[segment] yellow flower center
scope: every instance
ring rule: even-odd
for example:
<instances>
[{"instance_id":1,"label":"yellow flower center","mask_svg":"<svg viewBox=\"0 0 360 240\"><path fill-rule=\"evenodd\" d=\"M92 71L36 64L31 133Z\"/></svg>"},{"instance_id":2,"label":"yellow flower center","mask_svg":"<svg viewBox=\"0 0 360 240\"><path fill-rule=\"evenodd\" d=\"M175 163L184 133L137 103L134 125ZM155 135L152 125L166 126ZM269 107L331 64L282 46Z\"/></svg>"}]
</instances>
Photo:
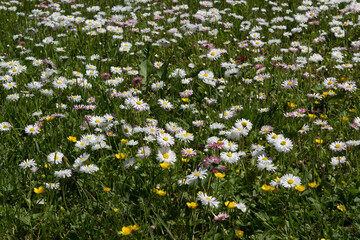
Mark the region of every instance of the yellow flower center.
<instances>
[{"instance_id":1,"label":"yellow flower center","mask_svg":"<svg viewBox=\"0 0 360 240\"><path fill-rule=\"evenodd\" d=\"M231 153L227 153L228 158L229 157L232 157L232 154Z\"/></svg>"},{"instance_id":2,"label":"yellow flower center","mask_svg":"<svg viewBox=\"0 0 360 240\"><path fill-rule=\"evenodd\" d=\"M293 184L294 182L294 180L290 179L288 180L288 184Z\"/></svg>"},{"instance_id":3,"label":"yellow flower center","mask_svg":"<svg viewBox=\"0 0 360 240\"><path fill-rule=\"evenodd\" d=\"M281 141L281 145L286 145L286 142L285 141Z\"/></svg>"},{"instance_id":4,"label":"yellow flower center","mask_svg":"<svg viewBox=\"0 0 360 240\"><path fill-rule=\"evenodd\" d=\"M340 144L336 144L335 147L336 148L340 148L342 146Z\"/></svg>"},{"instance_id":5,"label":"yellow flower center","mask_svg":"<svg viewBox=\"0 0 360 240\"><path fill-rule=\"evenodd\" d=\"M163 156L165 159L169 159L169 157L170 157L168 153L164 153L166 154L163 154Z\"/></svg>"}]
</instances>

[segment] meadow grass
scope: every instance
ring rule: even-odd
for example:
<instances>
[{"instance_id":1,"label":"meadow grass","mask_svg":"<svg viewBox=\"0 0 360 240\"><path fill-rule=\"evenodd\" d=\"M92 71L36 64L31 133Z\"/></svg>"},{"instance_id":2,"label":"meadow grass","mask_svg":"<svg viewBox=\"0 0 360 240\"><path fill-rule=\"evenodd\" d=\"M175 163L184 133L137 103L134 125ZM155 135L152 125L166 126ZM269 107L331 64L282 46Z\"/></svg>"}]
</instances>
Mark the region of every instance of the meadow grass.
<instances>
[{"instance_id":1,"label":"meadow grass","mask_svg":"<svg viewBox=\"0 0 360 240\"><path fill-rule=\"evenodd\" d=\"M360 2L347 0L287 1L238 0L214 1L174 0L152 1L148 0L104 1L86 0L22 1L0 2L0 152L0 239L297 239L356 239L360 238L359 211L360 204L359 130L360 126L358 89L360 52Z\"/></svg>"}]
</instances>

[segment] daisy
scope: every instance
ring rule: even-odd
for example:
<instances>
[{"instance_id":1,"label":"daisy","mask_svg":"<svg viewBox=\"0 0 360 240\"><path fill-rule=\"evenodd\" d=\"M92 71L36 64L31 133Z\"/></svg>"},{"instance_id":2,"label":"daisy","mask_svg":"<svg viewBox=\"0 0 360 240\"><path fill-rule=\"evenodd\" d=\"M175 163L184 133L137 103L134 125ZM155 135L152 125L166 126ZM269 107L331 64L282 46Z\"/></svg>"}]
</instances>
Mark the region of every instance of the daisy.
<instances>
[{"instance_id":1,"label":"daisy","mask_svg":"<svg viewBox=\"0 0 360 240\"><path fill-rule=\"evenodd\" d=\"M25 127L25 132L30 135L35 135L41 132L39 131L41 130L37 125L29 125Z\"/></svg>"},{"instance_id":2,"label":"daisy","mask_svg":"<svg viewBox=\"0 0 360 240\"><path fill-rule=\"evenodd\" d=\"M280 139L278 138L275 142L274 144L275 148L278 152L287 152L291 151L292 147L293 149L293 144L291 140L287 138L280 138Z\"/></svg>"},{"instance_id":3,"label":"daisy","mask_svg":"<svg viewBox=\"0 0 360 240\"><path fill-rule=\"evenodd\" d=\"M47 157L47 161L50 163L54 164L58 164L62 163L62 160L64 156L65 155L60 152L54 152L50 154Z\"/></svg>"},{"instance_id":4,"label":"daisy","mask_svg":"<svg viewBox=\"0 0 360 240\"><path fill-rule=\"evenodd\" d=\"M159 134L157 137L157 143L162 147L168 147L174 145L175 141L174 140L174 136L173 138L170 134L166 133L162 133L164 134Z\"/></svg>"},{"instance_id":5,"label":"daisy","mask_svg":"<svg viewBox=\"0 0 360 240\"><path fill-rule=\"evenodd\" d=\"M126 159L123 164L123 167L126 169L132 166L137 162L135 158L133 156L132 158Z\"/></svg>"},{"instance_id":6,"label":"daisy","mask_svg":"<svg viewBox=\"0 0 360 240\"><path fill-rule=\"evenodd\" d=\"M27 159L25 160L19 164L20 167L24 169L29 168L36 167L37 164L36 163L33 159Z\"/></svg>"},{"instance_id":7,"label":"daisy","mask_svg":"<svg viewBox=\"0 0 360 240\"><path fill-rule=\"evenodd\" d=\"M199 72L198 77L201 80L212 80L214 77L214 75L212 71L208 70L203 70Z\"/></svg>"},{"instance_id":8,"label":"daisy","mask_svg":"<svg viewBox=\"0 0 360 240\"><path fill-rule=\"evenodd\" d=\"M346 143L338 141L334 141L336 142L331 143L329 147L331 151L338 152L342 151L346 149Z\"/></svg>"},{"instance_id":9,"label":"daisy","mask_svg":"<svg viewBox=\"0 0 360 240\"><path fill-rule=\"evenodd\" d=\"M272 159L268 157L265 157L267 156L263 154L258 156L257 157L257 162L263 164L272 163Z\"/></svg>"},{"instance_id":10,"label":"daisy","mask_svg":"<svg viewBox=\"0 0 360 240\"><path fill-rule=\"evenodd\" d=\"M232 163L236 163L238 161L240 157L239 156L236 152L221 152L220 155L221 160L232 164Z\"/></svg>"},{"instance_id":11,"label":"daisy","mask_svg":"<svg viewBox=\"0 0 360 240\"><path fill-rule=\"evenodd\" d=\"M310 130L310 127L309 126L305 124L305 125L302 126L300 130L297 131L302 134L305 133Z\"/></svg>"},{"instance_id":12,"label":"daisy","mask_svg":"<svg viewBox=\"0 0 360 240\"><path fill-rule=\"evenodd\" d=\"M235 127L237 128L242 127L249 131L252 129L253 124L248 120L244 119L239 119L241 120L237 120L235 123Z\"/></svg>"},{"instance_id":13,"label":"daisy","mask_svg":"<svg viewBox=\"0 0 360 240\"><path fill-rule=\"evenodd\" d=\"M205 193L202 192L198 193L197 198L199 200L200 200L203 205L207 205L211 207L212 208L218 208L218 207L220 203L221 202L217 201L215 197L209 196Z\"/></svg>"},{"instance_id":14,"label":"daisy","mask_svg":"<svg viewBox=\"0 0 360 240\"><path fill-rule=\"evenodd\" d=\"M193 157L197 155L196 151L194 149L190 148L185 148L181 150L181 154L186 157Z\"/></svg>"},{"instance_id":15,"label":"daisy","mask_svg":"<svg viewBox=\"0 0 360 240\"><path fill-rule=\"evenodd\" d=\"M245 128L241 126L242 127L232 127L230 131L229 132L228 131L226 135L229 139L234 140L240 140L243 136L247 136L249 133L249 131Z\"/></svg>"},{"instance_id":16,"label":"daisy","mask_svg":"<svg viewBox=\"0 0 360 240\"><path fill-rule=\"evenodd\" d=\"M54 174L55 177L62 178L71 177L72 173L71 169L65 169L63 170L55 171Z\"/></svg>"},{"instance_id":17,"label":"daisy","mask_svg":"<svg viewBox=\"0 0 360 240\"><path fill-rule=\"evenodd\" d=\"M201 169L201 168L197 170L194 170L193 172L186 176L186 180L187 179L189 183L193 183L199 179L202 180L200 179L205 179L207 176L207 170L205 169Z\"/></svg>"},{"instance_id":18,"label":"daisy","mask_svg":"<svg viewBox=\"0 0 360 240\"><path fill-rule=\"evenodd\" d=\"M98 171L99 169L96 165L92 164L88 165L85 165L81 166L79 171L85 173L89 173L91 174Z\"/></svg>"},{"instance_id":19,"label":"daisy","mask_svg":"<svg viewBox=\"0 0 360 240\"><path fill-rule=\"evenodd\" d=\"M268 163L259 162L258 161L257 166L259 170L263 170L265 169L271 172L274 172L277 168L274 164L270 162Z\"/></svg>"},{"instance_id":20,"label":"daisy","mask_svg":"<svg viewBox=\"0 0 360 240\"><path fill-rule=\"evenodd\" d=\"M279 177L277 177L270 182L270 186L278 188L276 187L279 187L281 185L281 181Z\"/></svg>"},{"instance_id":21,"label":"daisy","mask_svg":"<svg viewBox=\"0 0 360 240\"><path fill-rule=\"evenodd\" d=\"M151 151L150 147L146 146L143 147L141 147L139 148L137 153L136 156L137 157L141 159L144 159L148 157L149 155L150 157Z\"/></svg>"},{"instance_id":22,"label":"daisy","mask_svg":"<svg viewBox=\"0 0 360 240\"><path fill-rule=\"evenodd\" d=\"M55 189L55 190L59 188L60 186L60 184L59 183L55 183L51 182L53 183L45 183L45 187L48 189Z\"/></svg>"},{"instance_id":23,"label":"daisy","mask_svg":"<svg viewBox=\"0 0 360 240\"><path fill-rule=\"evenodd\" d=\"M158 161L163 162L169 163L173 164L176 160L176 154L171 149L166 147L163 147L159 149L156 156Z\"/></svg>"},{"instance_id":24,"label":"daisy","mask_svg":"<svg viewBox=\"0 0 360 240\"><path fill-rule=\"evenodd\" d=\"M331 160L330 164L333 166L334 169L336 165L337 167L340 163L341 164L345 163L346 159L346 157L344 156L340 156L338 157L332 157Z\"/></svg>"},{"instance_id":25,"label":"daisy","mask_svg":"<svg viewBox=\"0 0 360 240\"><path fill-rule=\"evenodd\" d=\"M158 103L160 106L162 108L166 110L171 110L173 109L173 105L168 101L166 100L160 99L159 98Z\"/></svg>"},{"instance_id":26,"label":"daisy","mask_svg":"<svg viewBox=\"0 0 360 240\"><path fill-rule=\"evenodd\" d=\"M216 49L214 48L210 50L207 55L207 58L211 60L218 60L216 59L220 58L221 54L221 50L220 49Z\"/></svg>"},{"instance_id":27,"label":"daisy","mask_svg":"<svg viewBox=\"0 0 360 240\"><path fill-rule=\"evenodd\" d=\"M157 69L160 69L163 64L163 62L162 62L156 61L158 62L154 62L153 66Z\"/></svg>"},{"instance_id":28,"label":"daisy","mask_svg":"<svg viewBox=\"0 0 360 240\"><path fill-rule=\"evenodd\" d=\"M4 122L0 123L0 131L10 131L12 126L9 122Z\"/></svg>"},{"instance_id":29,"label":"daisy","mask_svg":"<svg viewBox=\"0 0 360 240\"><path fill-rule=\"evenodd\" d=\"M219 214L214 216L214 221L224 220L230 217L229 216L229 215L225 213L221 213Z\"/></svg>"},{"instance_id":30,"label":"daisy","mask_svg":"<svg viewBox=\"0 0 360 240\"><path fill-rule=\"evenodd\" d=\"M273 130L272 126L268 125L265 125L261 128L260 133L265 134L267 134L273 132Z\"/></svg>"},{"instance_id":31,"label":"daisy","mask_svg":"<svg viewBox=\"0 0 360 240\"><path fill-rule=\"evenodd\" d=\"M235 152L238 148L238 144L232 142L225 139L226 140L221 141L223 142L223 146L222 149L226 151L228 151Z\"/></svg>"},{"instance_id":32,"label":"daisy","mask_svg":"<svg viewBox=\"0 0 360 240\"><path fill-rule=\"evenodd\" d=\"M297 185L301 185L301 179L298 177L291 174L287 174L283 176L280 179L280 183L283 187L288 188L292 188L296 186Z\"/></svg>"},{"instance_id":33,"label":"daisy","mask_svg":"<svg viewBox=\"0 0 360 240\"><path fill-rule=\"evenodd\" d=\"M285 81L281 84L283 89L290 89L295 88L298 84L297 80L295 79L291 80L287 80Z\"/></svg>"},{"instance_id":34,"label":"daisy","mask_svg":"<svg viewBox=\"0 0 360 240\"><path fill-rule=\"evenodd\" d=\"M182 131L181 131L177 133L176 133L175 137L179 139L180 141L188 143L189 142L194 140L194 135L191 133L189 133L184 130Z\"/></svg>"},{"instance_id":35,"label":"daisy","mask_svg":"<svg viewBox=\"0 0 360 240\"><path fill-rule=\"evenodd\" d=\"M195 120L197 121L193 121L192 124L193 126L198 127L204 126L205 122L202 120Z\"/></svg>"},{"instance_id":36,"label":"daisy","mask_svg":"<svg viewBox=\"0 0 360 240\"><path fill-rule=\"evenodd\" d=\"M156 91L162 89L164 86L164 82L163 81L159 81L154 83L151 85L151 88Z\"/></svg>"},{"instance_id":37,"label":"daisy","mask_svg":"<svg viewBox=\"0 0 360 240\"><path fill-rule=\"evenodd\" d=\"M245 204L243 203L236 203L234 206L238 209L245 213L247 210L247 208Z\"/></svg>"}]
</instances>

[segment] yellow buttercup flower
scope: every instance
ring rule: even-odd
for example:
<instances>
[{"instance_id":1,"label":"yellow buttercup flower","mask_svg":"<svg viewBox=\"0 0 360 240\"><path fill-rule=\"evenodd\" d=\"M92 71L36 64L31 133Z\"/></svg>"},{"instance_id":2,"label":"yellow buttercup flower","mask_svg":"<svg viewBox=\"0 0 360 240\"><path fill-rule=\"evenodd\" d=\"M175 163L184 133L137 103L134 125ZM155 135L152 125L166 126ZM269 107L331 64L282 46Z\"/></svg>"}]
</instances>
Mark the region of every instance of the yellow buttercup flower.
<instances>
[{"instance_id":1,"label":"yellow buttercup flower","mask_svg":"<svg viewBox=\"0 0 360 240\"><path fill-rule=\"evenodd\" d=\"M72 136L69 136L67 139L72 142L77 142L77 138Z\"/></svg>"},{"instance_id":2,"label":"yellow buttercup flower","mask_svg":"<svg viewBox=\"0 0 360 240\"><path fill-rule=\"evenodd\" d=\"M194 202L187 202L186 205L190 208L195 209L198 205L198 203Z\"/></svg>"},{"instance_id":3,"label":"yellow buttercup flower","mask_svg":"<svg viewBox=\"0 0 360 240\"><path fill-rule=\"evenodd\" d=\"M235 206L236 202L225 201L227 202L224 203L227 208L235 208Z\"/></svg>"},{"instance_id":4,"label":"yellow buttercup flower","mask_svg":"<svg viewBox=\"0 0 360 240\"><path fill-rule=\"evenodd\" d=\"M306 190L306 187L302 185L296 185L295 187L295 191L296 190L300 192L304 192L302 191Z\"/></svg>"},{"instance_id":5,"label":"yellow buttercup flower","mask_svg":"<svg viewBox=\"0 0 360 240\"><path fill-rule=\"evenodd\" d=\"M166 191L161 190L154 188L153 191L157 194L161 196L165 196L166 195Z\"/></svg>"},{"instance_id":6,"label":"yellow buttercup flower","mask_svg":"<svg viewBox=\"0 0 360 240\"><path fill-rule=\"evenodd\" d=\"M125 144L126 143L129 141L126 139L121 139L121 143Z\"/></svg>"},{"instance_id":7,"label":"yellow buttercup flower","mask_svg":"<svg viewBox=\"0 0 360 240\"><path fill-rule=\"evenodd\" d=\"M349 118L344 116L343 115L342 120L346 122L347 120L348 122Z\"/></svg>"},{"instance_id":8,"label":"yellow buttercup flower","mask_svg":"<svg viewBox=\"0 0 360 240\"><path fill-rule=\"evenodd\" d=\"M224 178L225 176L226 175L219 172L218 172L214 174L216 176L214 177L220 178Z\"/></svg>"},{"instance_id":9,"label":"yellow buttercup flower","mask_svg":"<svg viewBox=\"0 0 360 240\"><path fill-rule=\"evenodd\" d=\"M165 169L169 168L171 165L171 163L170 163L162 162L164 163L160 163L160 166Z\"/></svg>"},{"instance_id":10,"label":"yellow buttercup flower","mask_svg":"<svg viewBox=\"0 0 360 240\"><path fill-rule=\"evenodd\" d=\"M112 191L110 190L112 189L108 187L104 187L103 190L103 191L108 192Z\"/></svg>"},{"instance_id":11,"label":"yellow buttercup flower","mask_svg":"<svg viewBox=\"0 0 360 240\"><path fill-rule=\"evenodd\" d=\"M120 232L120 234L124 235L127 236L125 235L130 235L132 231L132 226L128 226L126 227L124 226Z\"/></svg>"},{"instance_id":12,"label":"yellow buttercup flower","mask_svg":"<svg viewBox=\"0 0 360 240\"><path fill-rule=\"evenodd\" d=\"M236 237L240 238L243 237L244 233L245 232L241 230L237 230L236 233Z\"/></svg>"},{"instance_id":13,"label":"yellow buttercup flower","mask_svg":"<svg viewBox=\"0 0 360 240\"><path fill-rule=\"evenodd\" d=\"M336 207L340 210L340 211L345 212L346 210L344 205L341 204Z\"/></svg>"},{"instance_id":14,"label":"yellow buttercup flower","mask_svg":"<svg viewBox=\"0 0 360 240\"><path fill-rule=\"evenodd\" d=\"M126 154L124 153L118 153L120 154L115 154L116 158L119 159L125 159L126 158Z\"/></svg>"},{"instance_id":15,"label":"yellow buttercup flower","mask_svg":"<svg viewBox=\"0 0 360 240\"><path fill-rule=\"evenodd\" d=\"M315 142L320 144L324 142L323 141L322 139L316 139Z\"/></svg>"},{"instance_id":16,"label":"yellow buttercup flower","mask_svg":"<svg viewBox=\"0 0 360 240\"><path fill-rule=\"evenodd\" d=\"M187 163L188 162L190 161L190 158L182 158L182 161Z\"/></svg>"},{"instance_id":17,"label":"yellow buttercup flower","mask_svg":"<svg viewBox=\"0 0 360 240\"><path fill-rule=\"evenodd\" d=\"M41 194L45 192L45 188L42 186L38 187L40 188L34 188L34 192L37 194Z\"/></svg>"},{"instance_id":18,"label":"yellow buttercup flower","mask_svg":"<svg viewBox=\"0 0 360 240\"><path fill-rule=\"evenodd\" d=\"M137 231L141 228L140 227L139 225L133 225L131 226L132 230L133 231Z\"/></svg>"},{"instance_id":19,"label":"yellow buttercup flower","mask_svg":"<svg viewBox=\"0 0 360 240\"><path fill-rule=\"evenodd\" d=\"M297 104L289 102L288 101L288 106L292 108L296 107L297 105Z\"/></svg>"},{"instance_id":20,"label":"yellow buttercup flower","mask_svg":"<svg viewBox=\"0 0 360 240\"><path fill-rule=\"evenodd\" d=\"M315 182L312 182L307 185L311 188L316 188L320 185L319 184Z\"/></svg>"},{"instance_id":21,"label":"yellow buttercup flower","mask_svg":"<svg viewBox=\"0 0 360 240\"><path fill-rule=\"evenodd\" d=\"M261 188L265 191L271 191L275 190L275 187L269 186L271 185L264 184L264 186L263 184Z\"/></svg>"}]
</instances>

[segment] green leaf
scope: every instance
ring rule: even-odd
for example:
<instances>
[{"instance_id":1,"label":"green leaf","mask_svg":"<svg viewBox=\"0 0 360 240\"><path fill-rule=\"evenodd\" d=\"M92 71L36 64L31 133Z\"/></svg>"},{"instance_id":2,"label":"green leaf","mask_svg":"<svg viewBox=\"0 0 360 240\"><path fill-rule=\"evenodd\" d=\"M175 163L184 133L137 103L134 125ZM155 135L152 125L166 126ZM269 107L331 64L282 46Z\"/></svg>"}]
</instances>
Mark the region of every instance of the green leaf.
<instances>
[{"instance_id":1,"label":"green leaf","mask_svg":"<svg viewBox=\"0 0 360 240\"><path fill-rule=\"evenodd\" d=\"M152 71L153 66L152 65L150 61L146 59L146 60L143 61L139 66L140 70L140 74L143 78L143 83L146 83L147 80Z\"/></svg>"}]
</instances>

